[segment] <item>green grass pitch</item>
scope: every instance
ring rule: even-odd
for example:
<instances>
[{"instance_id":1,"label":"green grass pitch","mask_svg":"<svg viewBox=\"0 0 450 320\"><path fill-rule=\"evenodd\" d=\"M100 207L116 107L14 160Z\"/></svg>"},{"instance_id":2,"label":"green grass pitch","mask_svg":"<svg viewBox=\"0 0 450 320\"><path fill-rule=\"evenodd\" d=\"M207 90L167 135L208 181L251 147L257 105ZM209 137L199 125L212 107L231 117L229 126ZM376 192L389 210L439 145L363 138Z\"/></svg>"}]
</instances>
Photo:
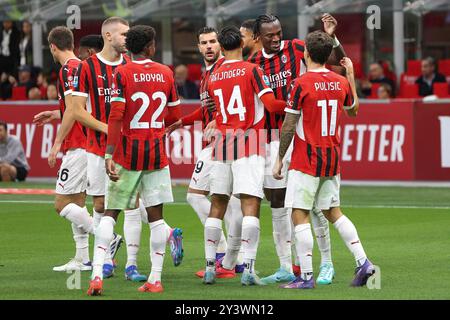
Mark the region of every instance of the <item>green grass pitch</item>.
<instances>
[{"instance_id":1,"label":"green grass pitch","mask_svg":"<svg viewBox=\"0 0 450 320\"><path fill-rule=\"evenodd\" d=\"M303 291L278 289L276 285L263 287L241 287L239 278L218 280L216 285L206 286L193 274L204 266L203 229L195 213L185 201L186 187L174 187L176 203L166 206L164 210L166 221L172 226L182 227L184 234L185 259L180 267L173 267L169 254L166 257L162 279L165 290L163 294L144 294L137 291L139 284L125 281L123 275L126 252L124 245L117 254L118 266L115 277L104 281L104 296L95 299L266 299L270 300L283 299L449 299L450 267L449 241L450 211L450 191L445 188L353 187L342 187L343 212L355 223L366 251L372 261L381 268L381 290L348 287L354 272L354 260L332 226L331 228L332 252L336 273L334 284L327 286L318 286L315 290ZM69 274L53 272L52 267L66 262L74 255L74 246L69 223L56 215L53 209L51 196L0 195L0 299L92 299L86 296L90 272L83 272L81 278L81 290L68 290L66 284ZM273 241L269 207L264 203L261 216L261 237L256 267L261 277L270 274L278 267ZM150 271L149 252L149 227L144 225L138 263L141 272L146 273ZM53 185L25 183L16 185L0 184L0 188L8 187L35 188L51 188ZM315 243L314 256L314 265L317 272L320 257ZM123 233L123 216L120 216L116 231Z\"/></svg>"}]
</instances>

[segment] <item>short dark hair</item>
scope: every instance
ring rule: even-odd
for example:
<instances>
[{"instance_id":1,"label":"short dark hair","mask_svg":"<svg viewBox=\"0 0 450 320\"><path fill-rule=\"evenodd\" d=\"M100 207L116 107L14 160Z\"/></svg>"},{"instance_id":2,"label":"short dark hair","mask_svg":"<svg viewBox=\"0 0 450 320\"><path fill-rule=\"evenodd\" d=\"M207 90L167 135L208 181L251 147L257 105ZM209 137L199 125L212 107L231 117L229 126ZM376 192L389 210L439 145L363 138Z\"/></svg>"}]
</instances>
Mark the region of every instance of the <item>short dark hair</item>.
<instances>
[{"instance_id":1,"label":"short dark hair","mask_svg":"<svg viewBox=\"0 0 450 320\"><path fill-rule=\"evenodd\" d=\"M308 34L305 41L306 48L310 56L311 60L317 63L321 64L325 64L329 57L332 51L333 47L333 39L329 35L322 31L317 30Z\"/></svg>"},{"instance_id":2,"label":"short dark hair","mask_svg":"<svg viewBox=\"0 0 450 320\"><path fill-rule=\"evenodd\" d=\"M128 21L120 17L110 17L103 21L102 26L102 27L109 24L118 23L128 26L130 26L129 25Z\"/></svg>"},{"instance_id":3,"label":"short dark hair","mask_svg":"<svg viewBox=\"0 0 450 320\"><path fill-rule=\"evenodd\" d=\"M233 50L239 48L241 44L242 38L240 31L236 26L225 26L220 32L218 38L218 40L220 44L224 49L228 51Z\"/></svg>"},{"instance_id":4,"label":"short dark hair","mask_svg":"<svg viewBox=\"0 0 450 320\"><path fill-rule=\"evenodd\" d=\"M101 51L104 45L104 43L103 39L101 35L94 34L90 34L85 36L80 39L80 41L79 45L83 47L95 49L96 52Z\"/></svg>"},{"instance_id":5,"label":"short dark hair","mask_svg":"<svg viewBox=\"0 0 450 320\"><path fill-rule=\"evenodd\" d=\"M216 33L217 37L218 36L218 32L216 28L205 26L198 30L197 35L198 44L199 42L200 35L205 34L212 33Z\"/></svg>"},{"instance_id":6,"label":"short dark hair","mask_svg":"<svg viewBox=\"0 0 450 320\"><path fill-rule=\"evenodd\" d=\"M0 121L0 127L3 126L7 132L7 123L5 121L1 120Z\"/></svg>"},{"instance_id":7,"label":"short dark hair","mask_svg":"<svg viewBox=\"0 0 450 320\"><path fill-rule=\"evenodd\" d=\"M253 33L256 22L256 19L246 19L248 20L243 21L241 25L241 27L252 31Z\"/></svg>"},{"instance_id":8,"label":"short dark hair","mask_svg":"<svg viewBox=\"0 0 450 320\"><path fill-rule=\"evenodd\" d=\"M280 21L278 17L275 15L269 14L265 14L257 17L255 21L253 32L255 35L256 36L260 35L261 31L261 25L265 23L272 23L276 21Z\"/></svg>"},{"instance_id":9,"label":"short dark hair","mask_svg":"<svg viewBox=\"0 0 450 320\"><path fill-rule=\"evenodd\" d=\"M138 25L131 27L128 31L126 35L126 47L131 53L135 54L139 54L155 40L156 32L154 28L150 26L144 25Z\"/></svg>"},{"instance_id":10,"label":"short dark hair","mask_svg":"<svg viewBox=\"0 0 450 320\"><path fill-rule=\"evenodd\" d=\"M74 39L73 34L71 30L65 26L57 26L50 31L48 37L48 43L51 44L55 45L59 50L73 50L74 48Z\"/></svg>"}]
</instances>

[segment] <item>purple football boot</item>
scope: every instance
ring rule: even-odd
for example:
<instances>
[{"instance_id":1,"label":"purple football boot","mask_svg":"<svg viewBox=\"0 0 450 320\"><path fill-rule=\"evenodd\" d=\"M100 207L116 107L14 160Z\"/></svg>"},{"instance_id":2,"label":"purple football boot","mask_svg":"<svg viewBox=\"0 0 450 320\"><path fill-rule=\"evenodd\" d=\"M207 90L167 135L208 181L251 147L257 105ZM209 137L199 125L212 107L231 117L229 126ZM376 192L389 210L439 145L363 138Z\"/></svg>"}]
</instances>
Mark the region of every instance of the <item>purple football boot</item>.
<instances>
[{"instance_id":1,"label":"purple football boot","mask_svg":"<svg viewBox=\"0 0 450 320\"><path fill-rule=\"evenodd\" d=\"M355 271L355 276L351 284L351 286L356 287L361 287L365 285L366 285L368 278L375 273L375 270L373 265L367 258L366 260L362 266L356 268Z\"/></svg>"},{"instance_id":2,"label":"purple football boot","mask_svg":"<svg viewBox=\"0 0 450 320\"><path fill-rule=\"evenodd\" d=\"M311 276L310 280L305 280L299 275L296 279L286 284L281 285L279 286L280 288L289 289L311 289L315 288L315 281L313 276Z\"/></svg>"}]
</instances>

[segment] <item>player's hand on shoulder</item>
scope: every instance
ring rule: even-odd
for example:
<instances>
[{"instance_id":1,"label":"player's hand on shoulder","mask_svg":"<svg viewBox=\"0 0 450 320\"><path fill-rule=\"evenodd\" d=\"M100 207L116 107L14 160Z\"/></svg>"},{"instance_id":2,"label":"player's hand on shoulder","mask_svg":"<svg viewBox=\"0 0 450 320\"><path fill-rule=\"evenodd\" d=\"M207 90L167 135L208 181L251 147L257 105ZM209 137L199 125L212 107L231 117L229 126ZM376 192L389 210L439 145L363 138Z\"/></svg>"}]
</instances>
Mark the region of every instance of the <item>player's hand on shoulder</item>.
<instances>
[{"instance_id":1,"label":"player's hand on shoulder","mask_svg":"<svg viewBox=\"0 0 450 320\"><path fill-rule=\"evenodd\" d=\"M344 67L346 70L347 74L351 72L353 72L353 64L350 58L346 57L345 57L340 60L340 65Z\"/></svg>"}]
</instances>

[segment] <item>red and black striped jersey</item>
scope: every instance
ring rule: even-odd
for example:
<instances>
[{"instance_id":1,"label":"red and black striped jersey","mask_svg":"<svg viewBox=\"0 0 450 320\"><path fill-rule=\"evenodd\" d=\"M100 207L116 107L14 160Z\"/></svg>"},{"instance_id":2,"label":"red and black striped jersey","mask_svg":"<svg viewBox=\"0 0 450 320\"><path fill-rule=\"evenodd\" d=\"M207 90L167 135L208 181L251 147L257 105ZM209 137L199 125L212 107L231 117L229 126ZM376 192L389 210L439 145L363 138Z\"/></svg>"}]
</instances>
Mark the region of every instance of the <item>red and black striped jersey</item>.
<instances>
[{"instance_id":1,"label":"red and black striped jersey","mask_svg":"<svg viewBox=\"0 0 450 320\"><path fill-rule=\"evenodd\" d=\"M122 120L122 130L119 145L114 149L113 160L128 170L138 171L143 170L155 170L163 168L169 164L166 152L164 119L171 115L180 103L171 69L167 66L148 60L132 61L125 65L117 68L114 78L112 103L114 102L113 108L124 108Z\"/></svg>"},{"instance_id":2,"label":"red and black striped jersey","mask_svg":"<svg viewBox=\"0 0 450 320\"><path fill-rule=\"evenodd\" d=\"M80 60L76 58L69 58L61 68L59 72L58 85L57 83L59 104L61 115L63 116L66 109L66 105L65 98L67 95L72 94L73 88L73 82L75 75L76 77L78 67L80 63ZM62 145L62 151L65 152L70 149L83 148L83 150L86 146L86 130L80 123L76 121L68 134L65 138Z\"/></svg>"},{"instance_id":3,"label":"red and black striped jersey","mask_svg":"<svg viewBox=\"0 0 450 320\"><path fill-rule=\"evenodd\" d=\"M285 112L300 114L299 120L296 126L296 131L290 168L317 177L327 177L334 176L340 173L339 159L340 155L340 138L338 132L342 112L345 106L351 106L353 99L348 79L324 68L307 72L293 82Z\"/></svg>"},{"instance_id":4,"label":"red and black striped jersey","mask_svg":"<svg viewBox=\"0 0 450 320\"><path fill-rule=\"evenodd\" d=\"M263 144L265 145L266 136L261 134L264 128L264 106L261 100L262 95L268 92L273 92L263 78L264 76L261 68L254 64L245 61L235 60L227 60L210 75L208 88L209 94L214 100L217 107L216 122L220 136L215 138L213 153L216 160L233 160L249 156L255 154L266 155L262 153L265 149L260 148L260 140L264 140Z\"/></svg>"},{"instance_id":5,"label":"red and black striped jersey","mask_svg":"<svg viewBox=\"0 0 450 320\"><path fill-rule=\"evenodd\" d=\"M206 99L210 97L208 91L208 86L210 75L221 66L224 61L223 57L219 59L211 66L207 67L205 71L202 76L202 78L200 84L200 100ZM215 112L211 111L207 108L202 107L202 122L203 128L204 130L209 123L210 122L215 119Z\"/></svg>"},{"instance_id":6,"label":"red and black striped jersey","mask_svg":"<svg viewBox=\"0 0 450 320\"><path fill-rule=\"evenodd\" d=\"M117 89L112 88L112 84L113 80L112 75L117 66L125 64L129 61L129 57L125 55L121 55L120 59L115 62L108 61L99 54L94 54L82 62L78 69L77 75L74 79L74 88L73 95L75 95L87 97L86 109L98 120L107 124L109 116L111 104L111 98ZM105 153L106 143L106 134L87 128L87 142L86 149L87 151L103 157Z\"/></svg>"},{"instance_id":7,"label":"red and black striped jersey","mask_svg":"<svg viewBox=\"0 0 450 320\"><path fill-rule=\"evenodd\" d=\"M296 39L292 40L284 40L281 42L280 51L273 54L267 54L264 49L256 53L248 59L248 61L256 64L262 68L270 83L270 86L274 92L276 98L282 100L287 101L288 92L292 81L306 71L306 67L303 61L304 57L304 50L305 46L303 41ZM266 128L270 133L273 130L281 130L282 124L284 119L284 115L280 114L271 113L266 110ZM268 134L269 143L272 135ZM275 137L279 136L276 132Z\"/></svg>"}]
</instances>

